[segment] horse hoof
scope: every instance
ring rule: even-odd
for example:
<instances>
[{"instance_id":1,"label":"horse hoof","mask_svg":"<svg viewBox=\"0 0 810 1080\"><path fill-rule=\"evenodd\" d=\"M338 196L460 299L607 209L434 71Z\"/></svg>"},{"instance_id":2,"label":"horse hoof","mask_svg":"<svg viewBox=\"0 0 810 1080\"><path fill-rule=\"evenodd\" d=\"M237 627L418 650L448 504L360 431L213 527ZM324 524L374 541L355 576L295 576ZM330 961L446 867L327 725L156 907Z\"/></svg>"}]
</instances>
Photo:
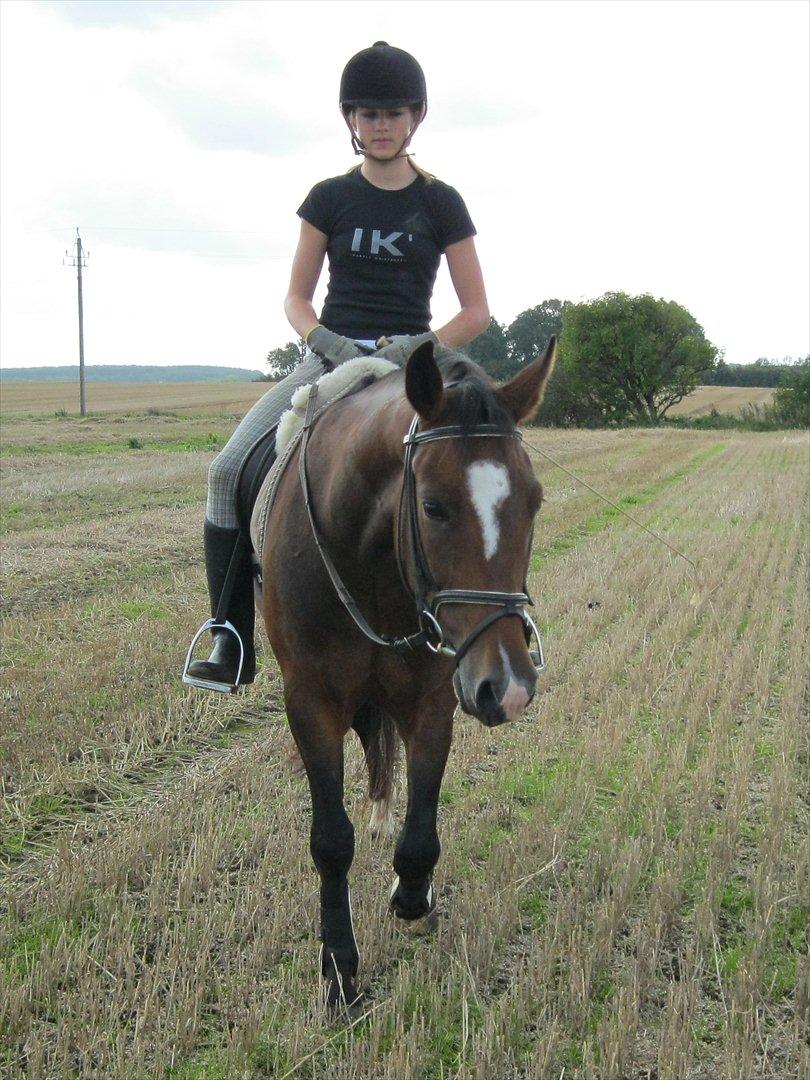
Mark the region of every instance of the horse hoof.
<instances>
[{"instance_id":1,"label":"horse hoof","mask_svg":"<svg viewBox=\"0 0 810 1080\"><path fill-rule=\"evenodd\" d=\"M395 925L399 931L409 937L426 937L435 933L439 924L439 917L438 912L435 908L423 916L410 920L397 917Z\"/></svg>"},{"instance_id":2,"label":"horse hoof","mask_svg":"<svg viewBox=\"0 0 810 1080\"><path fill-rule=\"evenodd\" d=\"M435 911L436 899L434 885L428 881L426 888L415 892L404 889L398 876L394 881L389 896L389 907L397 919L409 923L426 922Z\"/></svg>"},{"instance_id":3,"label":"horse hoof","mask_svg":"<svg viewBox=\"0 0 810 1080\"><path fill-rule=\"evenodd\" d=\"M335 978L327 979L326 992L326 1009L333 1018L344 1016L352 1020L360 1016L364 1010L366 999L364 994L358 991L353 979L348 977L341 979Z\"/></svg>"}]
</instances>

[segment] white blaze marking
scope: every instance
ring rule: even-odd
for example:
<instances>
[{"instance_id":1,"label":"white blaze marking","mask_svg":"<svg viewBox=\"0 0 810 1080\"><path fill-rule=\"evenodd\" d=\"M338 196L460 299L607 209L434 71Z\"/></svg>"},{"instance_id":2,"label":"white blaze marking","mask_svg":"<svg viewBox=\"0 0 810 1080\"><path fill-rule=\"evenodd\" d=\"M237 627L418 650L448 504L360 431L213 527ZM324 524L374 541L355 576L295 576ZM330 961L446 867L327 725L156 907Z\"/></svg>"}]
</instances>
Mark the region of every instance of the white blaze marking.
<instances>
[{"instance_id":1,"label":"white blaze marking","mask_svg":"<svg viewBox=\"0 0 810 1080\"><path fill-rule=\"evenodd\" d=\"M482 527L485 557L490 560L497 551L500 537L500 530L497 518L497 508L509 497L510 489L508 473L503 465L490 461L478 461L468 467L468 485L473 503Z\"/></svg>"}]
</instances>

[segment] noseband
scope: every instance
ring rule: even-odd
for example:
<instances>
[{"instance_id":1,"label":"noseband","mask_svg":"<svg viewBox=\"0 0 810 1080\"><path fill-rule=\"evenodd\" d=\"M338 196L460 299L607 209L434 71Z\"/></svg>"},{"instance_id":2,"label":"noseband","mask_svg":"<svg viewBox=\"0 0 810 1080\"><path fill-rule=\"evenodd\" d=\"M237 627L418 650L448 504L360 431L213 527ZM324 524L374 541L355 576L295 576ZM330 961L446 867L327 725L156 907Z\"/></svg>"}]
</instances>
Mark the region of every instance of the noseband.
<instances>
[{"instance_id":1,"label":"noseband","mask_svg":"<svg viewBox=\"0 0 810 1080\"><path fill-rule=\"evenodd\" d=\"M372 630L342 580L328 552L314 520L306 466L306 451L316 412L317 384L313 384L309 395L299 458L299 475L308 516L314 539L327 571L340 599L357 626L369 640L404 654L424 644L434 653L454 658L456 668L476 640L493 624L505 617L518 617L522 621L532 662L539 672L545 669L543 648L537 627L525 608L533 604L527 590L517 593L460 589L440 589L430 570L424 550L419 525L413 458L418 445L451 438L515 438L522 441L522 433L516 428L507 429L493 424L481 424L468 430L456 425L418 431L419 416L415 416L403 441L405 448L403 485L397 523L397 562L402 582L416 603L420 631L402 638L379 635ZM469 604L488 606L497 609L479 623L457 647L446 640L439 616L442 605ZM413 561L414 581L410 585L403 555L408 545ZM537 648L530 648L533 640Z\"/></svg>"}]
</instances>

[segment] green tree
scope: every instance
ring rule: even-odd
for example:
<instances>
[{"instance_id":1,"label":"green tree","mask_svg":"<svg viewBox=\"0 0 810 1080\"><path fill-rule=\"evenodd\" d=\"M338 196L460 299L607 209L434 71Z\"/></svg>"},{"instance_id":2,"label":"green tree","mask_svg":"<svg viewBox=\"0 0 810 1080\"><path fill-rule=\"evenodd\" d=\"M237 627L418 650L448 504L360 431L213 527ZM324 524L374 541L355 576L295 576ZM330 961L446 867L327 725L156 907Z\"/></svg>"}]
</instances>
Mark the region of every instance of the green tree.
<instances>
[{"instance_id":1,"label":"green tree","mask_svg":"<svg viewBox=\"0 0 810 1080\"><path fill-rule=\"evenodd\" d=\"M810 427L810 356L799 363L786 370L782 377L780 384L775 391L770 411L775 421L785 427Z\"/></svg>"},{"instance_id":2,"label":"green tree","mask_svg":"<svg viewBox=\"0 0 810 1080\"><path fill-rule=\"evenodd\" d=\"M520 313L506 330L509 354L512 365L508 375L514 375L522 367L536 359L545 348L551 336L556 335L559 339L563 326L563 313L568 304L557 299L547 299L538 305Z\"/></svg>"},{"instance_id":3,"label":"green tree","mask_svg":"<svg viewBox=\"0 0 810 1080\"><path fill-rule=\"evenodd\" d=\"M670 408L692 391L717 362L718 350L706 338L702 327L686 309L674 302L655 298L650 295L630 296L624 293L608 293L595 301L566 306L560 360L570 377L572 391L586 409L608 423L657 423Z\"/></svg>"},{"instance_id":4,"label":"green tree","mask_svg":"<svg viewBox=\"0 0 810 1080\"><path fill-rule=\"evenodd\" d=\"M546 387L543 401L532 422L534 425L554 427L598 427L604 424L601 411L591 400L578 392L575 381L569 369L558 360Z\"/></svg>"},{"instance_id":5,"label":"green tree","mask_svg":"<svg viewBox=\"0 0 810 1080\"><path fill-rule=\"evenodd\" d=\"M472 341L464 350L468 356L482 367L497 381L503 381L509 378L512 370L509 355L507 339L503 325L497 322L494 318L490 318L489 325L486 330Z\"/></svg>"},{"instance_id":6,"label":"green tree","mask_svg":"<svg viewBox=\"0 0 810 1080\"><path fill-rule=\"evenodd\" d=\"M289 342L283 347L270 350L265 358L270 370L266 378L270 381L281 379L292 373L303 358L306 352L306 343L302 338L295 342Z\"/></svg>"},{"instance_id":7,"label":"green tree","mask_svg":"<svg viewBox=\"0 0 810 1080\"><path fill-rule=\"evenodd\" d=\"M794 366L788 357L781 361L760 358L752 363L740 364L727 364L722 358L713 371L703 374L703 380L706 385L736 386L777 387L785 374Z\"/></svg>"}]
</instances>

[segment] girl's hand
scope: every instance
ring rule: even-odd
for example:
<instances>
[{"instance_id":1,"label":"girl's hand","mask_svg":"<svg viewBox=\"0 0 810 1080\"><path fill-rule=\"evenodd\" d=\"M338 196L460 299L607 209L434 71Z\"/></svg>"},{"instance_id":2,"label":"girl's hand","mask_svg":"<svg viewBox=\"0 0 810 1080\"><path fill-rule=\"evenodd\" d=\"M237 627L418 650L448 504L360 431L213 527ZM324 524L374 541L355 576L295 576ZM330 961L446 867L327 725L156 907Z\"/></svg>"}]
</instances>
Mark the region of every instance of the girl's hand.
<instances>
[{"instance_id":1,"label":"girl's hand","mask_svg":"<svg viewBox=\"0 0 810 1080\"><path fill-rule=\"evenodd\" d=\"M404 367L412 353L421 345L429 341L435 344L441 344L435 332L430 331L419 335L396 335L389 339L385 339L388 343L374 353L375 357L383 358Z\"/></svg>"},{"instance_id":2,"label":"girl's hand","mask_svg":"<svg viewBox=\"0 0 810 1080\"><path fill-rule=\"evenodd\" d=\"M309 331L306 337L306 343L308 348L322 359L335 367L348 360L367 354L355 341L334 333L319 324Z\"/></svg>"}]
</instances>

